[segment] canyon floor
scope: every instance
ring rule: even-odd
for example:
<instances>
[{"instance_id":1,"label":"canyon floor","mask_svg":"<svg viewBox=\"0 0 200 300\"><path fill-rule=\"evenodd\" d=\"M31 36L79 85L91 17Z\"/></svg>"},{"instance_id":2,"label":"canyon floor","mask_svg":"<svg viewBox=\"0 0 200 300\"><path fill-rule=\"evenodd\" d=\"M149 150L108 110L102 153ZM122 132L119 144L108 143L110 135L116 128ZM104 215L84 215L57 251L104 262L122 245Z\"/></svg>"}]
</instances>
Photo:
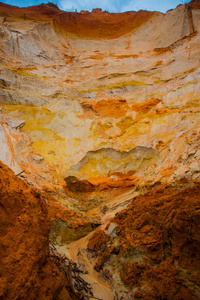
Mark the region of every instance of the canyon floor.
<instances>
[{"instance_id":1,"label":"canyon floor","mask_svg":"<svg viewBox=\"0 0 200 300\"><path fill-rule=\"evenodd\" d=\"M194 0L166 13L142 11L113 14L95 8L92 12L69 13L59 10L57 6L50 4L21 8L0 3L0 203L0 299L50 299L66 300L77 299L121 300L142 299L180 299L200 299L200 85L200 0Z\"/></svg>"}]
</instances>

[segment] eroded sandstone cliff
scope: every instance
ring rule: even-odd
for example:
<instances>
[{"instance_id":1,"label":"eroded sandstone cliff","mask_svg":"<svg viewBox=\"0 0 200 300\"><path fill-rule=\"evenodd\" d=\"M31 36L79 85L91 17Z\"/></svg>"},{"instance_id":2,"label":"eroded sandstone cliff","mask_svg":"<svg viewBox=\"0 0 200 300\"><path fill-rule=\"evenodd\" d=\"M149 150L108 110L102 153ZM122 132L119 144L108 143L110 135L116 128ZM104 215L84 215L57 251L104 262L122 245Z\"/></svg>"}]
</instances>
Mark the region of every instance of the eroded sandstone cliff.
<instances>
[{"instance_id":1,"label":"eroded sandstone cliff","mask_svg":"<svg viewBox=\"0 0 200 300\"><path fill-rule=\"evenodd\" d=\"M112 14L96 9L91 12L67 13L46 4L27 8L13 7L0 3L0 159L28 184L40 189L45 197L51 225L50 239L60 252L68 256L83 269L82 278L92 285L93 296L104 300L119 299L196 299L200 296L199 281L199 210L200 152L199 146L200 132L199 122L200 78L200 0L194 0L187 5L181 5L165 14L143 11ZM26 229L16 227L16 240L8 237L13 243L8 256L3 252L3 261L10 257L10 264L18 257L18 245L23 239L31 250L23 261L24 245L15 267L22 266L32 264L32 253L39 264L34 263L34 267L40 267L40 261L44 260L48 270L36 273L31 280L35 282L32 297L47 297L47 276L56 282L49 291L47 300L58 294L62 281L56 268L49 259L48 248L48 225L36 227L36 232L28 239L32 229L30 221L24 223ZM25 272L22 285L18 284L18 276L7 269L8 275L3 272L2 295L7 293L9 299L15 299L11 281L17 285L26 299L30 280ZM13 179L11 194L18 199L15 181L22 185L13 175L3 183L2 194L6 193L6 185ZM33 212L35 223L40 213L41 197L36 193ZM77 282L72 284L73 292L81 292L80 297L90 298L92 294L86 293ZM8 195L8 213L14 218L19 212ZM38 236L42 236L46 251L40 253L41 245ZM7 227L7 221L2 223L2 233ZM29 205L22 196L22 201L25 206ZM9 171L3 167L2 175ZM40 284L45 288L39 291ZM10 234L15 236L11 229Z\"/></svg>"},{"instance_id":2,"label":"eroded sandstone cliff","mask_svg":"<svg viewBox=\"0 0 200 300\"><path fill-rule=\"evenodd\" d=\"M1 101L2 105L1 116L1 139L4 143L1 158L18 173L25 169L24 175L38 185L50 188L52 182L59 185L63 183L63 178L71 175L71 169L78 168L79 162L93 150L94 156L84 165L84 177L81 172L76 174L78 179L92 179L98 177L94 171L100 167L99 162L101 149L113 149L113 158L108 161L110 174L117 169L115 156L116 150L126 153L137 147L153 148L157 153L157 159L147 164L145 172L146 181L170 181L187 175L197 177L198 167L192 159L187 160L186 153L196 152L197 144L192 136L198 136L199 78L199 1L194 1L186 7L182 5L164 15L160 13L135 12L119 15L105 13L97 9L90 13L66 13L45 5L23 9L14 8L1 4ZM137 178L142 186L144 177L144 167L137 170ZM86 30L95 30L102 32L102 36L95 36ZM106 36L107 29L111 31L113 25L115 29L112 38ZM125 31L117 37L118 27ZM126 23L128 27L116 25L118 22ZM120 173L125 174L130 168L121 169ZM60 25L67 28L61 30ZM94 21L93 26L87 25ZM102 168L100 175L104 173ZM115 182L119 179L115 176Z\"/></svg>"},{"instance_id":3,"label":"eroded sandstone cliff","mask_svg":"<svg viewBox=\"0 0 200 300\"><path fill-rule=\"evenodd\" d=\"M118 298L133 299L139 298L146 299L199 299L200 242L199 233L200 221L200 188L199 184L186 188L186 182L184 182L177 187L167 186L161 186L157 187L147 194L134 198L127 208L118 213L106 226L106 228L98 229L90 238L88 244L88 250L92 252L95 259L95 269L101 272L102 277L110 279L113 290L115 290Z\"/></svg>"},{"instance_id":4,"label":"eroded sandstone cliff","mask_svg":"<svg viewBox=\"0 0 200 300\"><path fill-rule=\"evenodd\" d=\"M64 299L68 300L76 299L71 290L68 292L65 286L70 286L68 281L58 269L50 258L49 247L49 240L50 222L49 224L47 205L45 199L37 188L31 188L19 178L6 166L0 162L0 296L1 300L8 299Z\"/></svg>"}]
</instances>

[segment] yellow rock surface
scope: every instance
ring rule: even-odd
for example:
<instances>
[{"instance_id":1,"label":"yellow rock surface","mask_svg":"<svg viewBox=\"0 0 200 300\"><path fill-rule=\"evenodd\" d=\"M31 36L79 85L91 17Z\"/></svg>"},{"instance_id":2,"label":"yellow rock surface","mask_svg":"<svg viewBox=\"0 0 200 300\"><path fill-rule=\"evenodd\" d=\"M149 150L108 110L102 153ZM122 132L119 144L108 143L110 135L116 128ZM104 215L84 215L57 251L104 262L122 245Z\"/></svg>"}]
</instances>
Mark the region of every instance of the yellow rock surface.
<instances>
[{"instance_id":1,"label":"yellow rock surface","mask_svg":"<svg viewBox=\"0 0 200 300\"><path fill-rule=\"evenodd\" d=\"M192 3L192 16L186 14L187 6L181 5L165 14L141 12L137 13L132 12L114 16L96 9L92 13L64 13L47 5L40 6L40 14L37 13L37 7L13 10L4 4L0 5L2 20L0 24L2 59L0 63L0 81L1 125L0 130L2 149L0 158L17 172L23 171L24 166L34 167L44 173L41 177L49 183L60 184L66 176L75 176L81 180L90 180L100 178L118 181L110 177L113 172L124 174L134 170L139 185L160 181L167 182L184 177L199 179L199 165L194 163L199 144L199 102L200 98L199 63L200 52L199 45L200 11L198 5ZM117 36L116 29L120 20L127 24ZM10 120L17 122L21 119L26 123L18 127L9 125ZM89 30L88 24L95 24L99 22L96 28L98 34L94 36L93 29ZM155 154L148 155L134 149L145 149ZM185 153L194 151L186 160L182 159ZM32 153L37 156L33 159L28 158ZM69 18L71 26L66 22ZM29 179L34 183L35 179Z\"/></svg>"}]
</instances>

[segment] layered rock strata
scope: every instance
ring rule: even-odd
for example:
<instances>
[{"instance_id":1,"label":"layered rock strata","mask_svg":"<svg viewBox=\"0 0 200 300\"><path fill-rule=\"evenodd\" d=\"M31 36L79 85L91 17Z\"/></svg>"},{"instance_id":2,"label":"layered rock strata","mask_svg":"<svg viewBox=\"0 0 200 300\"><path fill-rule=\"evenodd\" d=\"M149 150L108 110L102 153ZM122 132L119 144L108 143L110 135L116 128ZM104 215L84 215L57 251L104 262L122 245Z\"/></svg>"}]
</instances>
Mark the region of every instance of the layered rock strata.
<instances>
[{"instance_id":1,"label":"layered rock strata","mask_svg":"<svg viewBox=\"0 0 200 300\"><path fill-rule=\"evenodd\" d=\"M0 295L4 299L70 299L68 291L63 288L63 278L49 257L47 209L51 223L50 239L61 253L68 256L79 265L83 279L92 285L91 294L86 294L81 285L76 283L71 292L78 292L79 297L93 297L105 300L118 299L199 299L199 201L200 155L199 145L200 55L200 0L194 0L186 5L181 5L165 14L143 11L112 14L96 9L91 13L83 11L79 14L62 12L58 8L44 4L27 8L13 7L0 3L0 160L6 164L20 177L30 185L39 188L43 195L30 188L1 164L2 223L1 230L2 243Z\"/></svg>"},{"instance_id":2,"label":"layered rock strata","mask_svg":"<svg viewBox=\"0 0 200 300\"><path fill-rule=\"evenodd\" d=\"M46 5L21 9L1 4L1 76L1 140L3 145L1 159L14 169L16 173L25 170L24 177L38 186L50 189L57 184L61 186L65 177L74 176L81 180L89 180L92 185L98 176L104 184L108 179L116 185L128 171L135 172L134 177L127 175L133 181L137 180L139 186L159 181L168 182L187 176L194 179L199 177L199 166L195 160L199 160L198 146L199 124L199 25L199 1L193 1L187 5L181 5L165 14L141 11L137 13L111 14L97 10L91 12L67 13ZM157 152L156 159L140 167L115 167L121 162L115 158L116 150L125 154L139 147L145 147ZM108 170L104 175L99 163L100 153L109 148L114 157L105 163ZM71 172L78 169L84 158L92 154L93 155L78 172ZM111 177L113 172L121 176ZM121 27L124 32L118 32Z\"/></svg>"}]
</instances>

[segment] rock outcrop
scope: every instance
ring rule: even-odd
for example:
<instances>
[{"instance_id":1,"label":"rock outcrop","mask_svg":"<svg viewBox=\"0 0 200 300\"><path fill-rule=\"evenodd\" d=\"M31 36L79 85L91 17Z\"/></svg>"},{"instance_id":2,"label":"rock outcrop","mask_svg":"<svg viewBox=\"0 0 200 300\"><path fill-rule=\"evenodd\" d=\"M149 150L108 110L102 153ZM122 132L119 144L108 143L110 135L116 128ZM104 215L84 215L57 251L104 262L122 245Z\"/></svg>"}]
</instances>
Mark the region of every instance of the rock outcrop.
<instances>
[{"instance_id":1,"label":"rock outcrop","mask_svg":"<svg viewBox=\"0 0 200 300\"><path fill-rule=\"evenodd\" d=\"M88 242L88 250L93 253L93 260L96 256L95 265L95 269L100 272L104 278L111 281L112 290L116 292L116 298L135 299L139 298L144 299L199 299L200 253L199 221L200 215L200 188L199 184L185 189L186 183L182 183L182 187L162 186L157 187L147 194L134 198L127 208L116 215L104 228L96 230L90 238Z\"/></svg>"},{"instance_id":2,"label":"rock outcrop","mask_svg":"<svg viewBox=\"0 0 200 300\"><path fill-rule=\"evenodd\" d=\"M92 296L103 300L122 299L196 299L200 296L199 263L199 235L200 129L199 125L200 115L200 0L193 0L189 4L181 5L165 14L145 11L111 14L95 8L92 12L70 13L61 11L54 5L44 4L27 8L19 8L0 3L0 160L12 169L17 177L6 167L1 164L0 172L1 194L1 260L0 299L70 299L69 292L75 293L87 300ZM49 257L48 238L62 254L67 255L79 265L80 277L77 284L68 275L72 290ZM93 290L83 288L86 282L90 283ZM50 222L47 221L47 210Z\"/></svg>"},{"instance_id":3,"label":"rock outcrop","mask_svg":"<svg viewBox=\"0 0 200 300\"><path fill-rule=\"evenodd\" d=\"M44 198L41 194L39 190L31 188L19 178L6 166L0 162L0 297L2 300L7 299L62 299L76 299L75 294L74 296L67 291L66 286L69 286L69 282L58 269L50 258L49 247L49 238L50 224L48 218L48 214L47 205Z\"/></svg>"},{"instance_id":4,"label":"rock outcrop","mask_svg":"<svg viewBox=\"0 0 200 300\"><path fill-rule=\"evenodd\" d=\"M23 170L28 181L41 188L52 189L56 185L60 186L64 184L63 177L76 176L78 180L92 179L93 174L89 167L84 176L81 172L71 173L73 166L79 166L84 157L94 153L93 165L95 170L99 168L98 159L95 155L107 148L126 153L138 147L154 148L160 158L154 164L137 169L136 174L138 185L142 186L149 182L153 184L158 181L169 182L185 176L199 178L199 167L195 163L194 155L198 156L199 84L199 1L193 1L187 5L181 5L165 14L154 12L130 12L122 14L109 14L96 9L91 13L86 12L76 13L67 13L44 4L38 7L22 8L13 8L4 4L0 4L2 22L0 23L1 37L0 45L1 51L1 79L0 100L2 104L1 117L1 139L4 146L0 158L18 173ZM111 163L108 173L118 169ZM12 127L11 120L16 124L23 121L19 127ZM186 153L196 152L185 160ZM95 172L94 179L98 176ZM103 177L100 171L99 177Z\"/></svg>"}]
</instances>

